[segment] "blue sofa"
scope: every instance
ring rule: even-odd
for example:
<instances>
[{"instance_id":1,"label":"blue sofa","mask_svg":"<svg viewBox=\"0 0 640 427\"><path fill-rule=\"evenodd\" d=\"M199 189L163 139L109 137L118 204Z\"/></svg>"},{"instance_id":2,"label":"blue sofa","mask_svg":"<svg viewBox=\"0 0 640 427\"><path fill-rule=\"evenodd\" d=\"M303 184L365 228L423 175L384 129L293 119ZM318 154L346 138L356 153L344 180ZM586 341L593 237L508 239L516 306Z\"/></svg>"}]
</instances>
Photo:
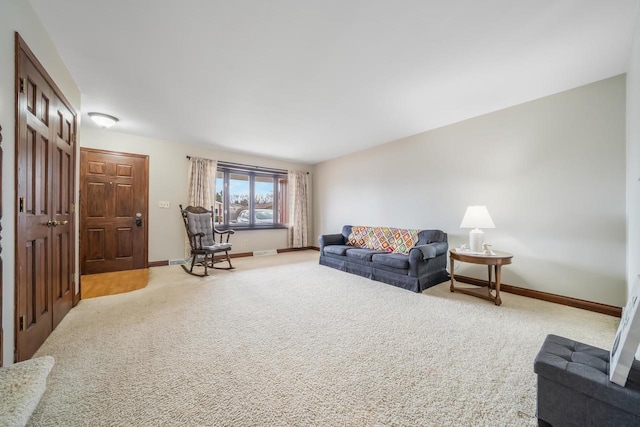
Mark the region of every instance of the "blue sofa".
<instances>
[{"instance_id":1,"label":"blue sofa","mask_svg":"<svg viewBox=\"0 0 640 427\"><path fill-rule=\"evenodd\" d=\"M391 253L387 251L359 247L348 241L352 231L352 225L344 225L341 234L320 235L319 239L320 251L320 264L396 286L415 292L421 292L430 287L450 279L446 270L448 249L447 234L439 230L419 230L417 243L408 250L408 254L398 253Z\"/></svg>"}]
</instances>

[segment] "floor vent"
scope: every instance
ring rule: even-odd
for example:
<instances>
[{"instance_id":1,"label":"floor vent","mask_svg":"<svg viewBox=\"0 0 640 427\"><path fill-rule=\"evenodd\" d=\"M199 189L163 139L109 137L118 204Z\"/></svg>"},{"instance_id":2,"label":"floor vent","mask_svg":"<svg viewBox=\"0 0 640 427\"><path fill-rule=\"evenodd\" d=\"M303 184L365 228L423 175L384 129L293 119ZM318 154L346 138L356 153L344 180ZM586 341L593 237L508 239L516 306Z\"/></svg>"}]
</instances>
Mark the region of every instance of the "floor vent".
<instances>
[{"instance_id":1,"label":"floor vent","mask_svg":"<svg viewBox=\"0 0 640 427\"><path fill-rule=\"evenodd\" d=\"M187 260L181 259L177 259L175 260L171 260L169 261L169 265L182 265L187 263Z\"/></svg>"},{"instance_id":2,"label":"floor vent","mask_svg":"<svg viewBox=\"0 0 640 427\"><path fill-rule=\"evenodd\" d=\"M277 250L273 249L269 250L254 251L252 256L262 256L277 255Z\"/></svg>"}]
</instances>

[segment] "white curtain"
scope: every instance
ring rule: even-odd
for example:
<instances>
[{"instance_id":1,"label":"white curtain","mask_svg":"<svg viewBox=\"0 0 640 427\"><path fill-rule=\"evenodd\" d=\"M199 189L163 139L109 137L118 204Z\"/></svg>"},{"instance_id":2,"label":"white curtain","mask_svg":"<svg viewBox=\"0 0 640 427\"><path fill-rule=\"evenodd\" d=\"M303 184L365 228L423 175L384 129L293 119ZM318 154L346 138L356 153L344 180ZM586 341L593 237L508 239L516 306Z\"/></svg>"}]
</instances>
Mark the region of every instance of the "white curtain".
<instances>
[{"instance_id":1,"label":"white curtain","mask_svg":"<svg viewBox=\"0 0 640 427\"><path fill-rule=\"evenodd\" d=\"M291 248L300 248L308 246L308 207L309 203L308 199L310 187L309 182L309 176L306 172L288 171L289 200L289 214L288 237L288 246Z\"/></svg>"},{"instance_id":2,"label":"white curtain","mask_svg":"<svg viewBox=\"0 0 640 427\"><path fill-rule=\"evenodd\" d=\"M190 159L188 175L188 205L193 206L200 206L206 209L211 209L215 201L215 177L217 170L217 161L208 159L192 157ZM190 257L190 245L187 237L185 237L185 259Z\"/></svg>"},{"instance_id":3,"label":"white curtain","mask_svg":"<svg viewBox=\"0 0 640 427\"><path fill-rule=\"evenodd\" d=\"M217 169L217 161L208 159L191 157L189 166L188 179L188 204L192 206L200 206L210 210L213 205L215 200L215 176Z\"/></svg>"}]
</instances>

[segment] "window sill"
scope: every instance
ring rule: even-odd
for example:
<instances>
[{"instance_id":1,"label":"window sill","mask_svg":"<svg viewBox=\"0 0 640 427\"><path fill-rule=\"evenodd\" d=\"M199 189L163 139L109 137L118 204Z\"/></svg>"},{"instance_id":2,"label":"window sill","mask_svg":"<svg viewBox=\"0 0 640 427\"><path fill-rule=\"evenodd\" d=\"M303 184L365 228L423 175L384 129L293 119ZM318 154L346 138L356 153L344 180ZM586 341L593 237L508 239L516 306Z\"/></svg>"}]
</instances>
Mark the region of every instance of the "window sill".
<instances>
[{"instance_id":1,"label":"window sill","mask_svg":"<svg viewBox=\"0 0 640 427\"><path fill-rule=\"evenodd\" d=\"M219 231L233 230L236 232L240 231L257 230L268 230L283 229L287 229L289 226L281 224L277 225L239 225L231 224L227 226L221 226L223 225L216 226L216 229L221 230Z\"/></svg>"}]
</instances>

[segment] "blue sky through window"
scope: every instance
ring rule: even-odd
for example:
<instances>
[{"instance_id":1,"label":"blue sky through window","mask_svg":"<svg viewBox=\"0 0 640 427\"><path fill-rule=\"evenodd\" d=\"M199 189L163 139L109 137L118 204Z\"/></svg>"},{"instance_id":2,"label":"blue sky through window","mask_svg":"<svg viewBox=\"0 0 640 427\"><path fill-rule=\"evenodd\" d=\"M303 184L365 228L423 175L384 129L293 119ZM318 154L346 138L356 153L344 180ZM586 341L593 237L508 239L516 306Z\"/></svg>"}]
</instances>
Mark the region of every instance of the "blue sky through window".
<instances>
[{"instance_id":1,"label":"blue sky through window","mask_svg":"<svg viewBox=\"0 0 640 427\"><path fill-rule=\"evenodd\" d=\"M245 194L249 193L249 181L231 180L230 182L230 194L238 194L240 193ZM260 182L256 181L255 184L255 194L273 194L273 183ZM216 178L216 193L220 193L223 188L223 178Z\"/></svg>"}]
</instances>

